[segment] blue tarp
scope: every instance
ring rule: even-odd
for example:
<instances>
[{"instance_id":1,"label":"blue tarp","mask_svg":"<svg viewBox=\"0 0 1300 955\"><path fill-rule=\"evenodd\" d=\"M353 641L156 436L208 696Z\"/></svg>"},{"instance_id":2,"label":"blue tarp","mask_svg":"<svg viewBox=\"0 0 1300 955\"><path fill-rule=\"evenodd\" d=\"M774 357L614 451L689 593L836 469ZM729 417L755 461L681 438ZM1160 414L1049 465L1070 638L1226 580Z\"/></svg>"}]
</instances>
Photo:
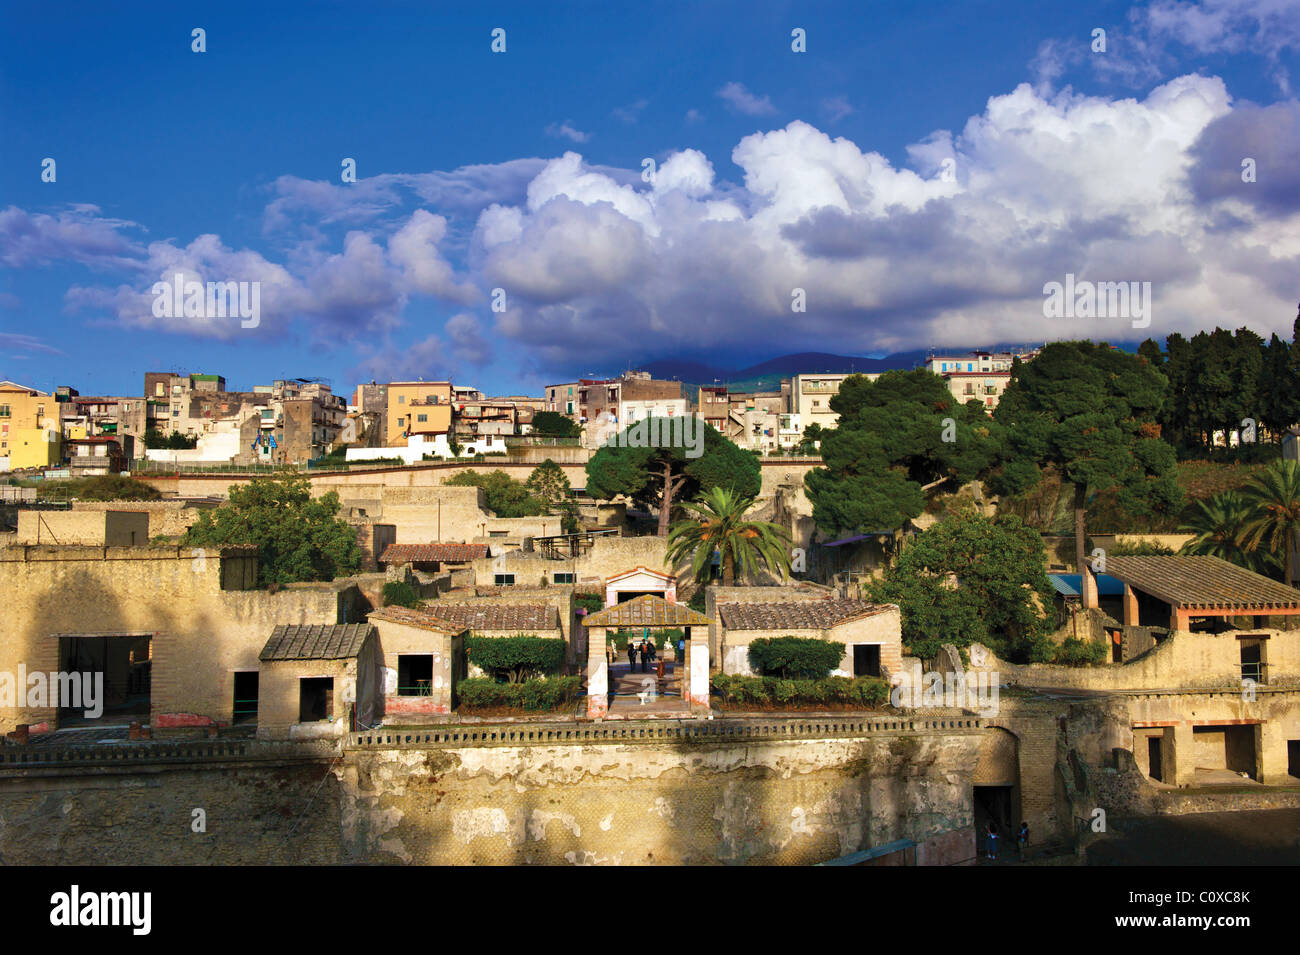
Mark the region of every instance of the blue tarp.
<instances>
[{"instance_id":1,"label":"blue tarp","mask_svg":"<svg viewBox=\"0 0 1300 955\"><path fill-rule=\"evenodd\" d=\"M1081 574L1049 574L1049 579L1058 593L1068 597L1080 597ZM1124 589L1123 582L1117 578L1106 574L1096 574L1098 597L1122 597Z\"/></svg>"}]
</instances>

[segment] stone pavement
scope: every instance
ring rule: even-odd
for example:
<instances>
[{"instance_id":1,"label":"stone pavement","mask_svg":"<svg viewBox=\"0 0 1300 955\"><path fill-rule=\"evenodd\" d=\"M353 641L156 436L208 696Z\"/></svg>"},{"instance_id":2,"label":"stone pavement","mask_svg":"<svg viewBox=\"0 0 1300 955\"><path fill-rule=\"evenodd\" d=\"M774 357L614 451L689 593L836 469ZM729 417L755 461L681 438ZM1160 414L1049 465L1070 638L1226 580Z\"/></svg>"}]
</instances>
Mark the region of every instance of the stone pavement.
<instances>
[{"instance_id":1,"label":"stone pavement","mask_svg":"<svg viewBox=\"0 0 1300 955\"><path fill-rule=\"evenodd\" d=\"M664 716L673 717L689 715L689 707L682 696L674 662L669 661L664 664L665 676L663 680L658 679L653 669L631 671L625 656L622 661L614 664L610 671L611 698L607 718L635 719Z\"/></svg>"}]
</instances>

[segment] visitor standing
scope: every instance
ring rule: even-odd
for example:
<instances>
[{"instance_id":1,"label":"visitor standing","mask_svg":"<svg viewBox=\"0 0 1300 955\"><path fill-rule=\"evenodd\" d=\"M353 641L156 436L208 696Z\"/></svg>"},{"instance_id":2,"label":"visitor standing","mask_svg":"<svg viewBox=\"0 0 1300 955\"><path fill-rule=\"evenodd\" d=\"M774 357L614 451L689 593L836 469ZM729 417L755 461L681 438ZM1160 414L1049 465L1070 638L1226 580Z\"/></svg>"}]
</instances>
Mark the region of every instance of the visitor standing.
<instances>
[{"instance_id":1,"label":"visitor standing","mask_svg":"<svg viewBox=\"0 0 1300 955\"><path fill-rule=\"evenodd\" d=\"M987 854L990 861L996 861L997 857L997 843L998 837L994 825L991 821L987 828L986 840Z\"/></svg>"},{"instance_id":2,"label":"visitor standing","mask_svg":"<svg viewBox=\"0 0 1300 955\"><path fill-rule=\"evenodd\" d=\"M1017 842L1019 861L1024 862L1029 836L1029 828L1026 821L1022 821L1017 834Z\"/></svg>"}]
</instances>

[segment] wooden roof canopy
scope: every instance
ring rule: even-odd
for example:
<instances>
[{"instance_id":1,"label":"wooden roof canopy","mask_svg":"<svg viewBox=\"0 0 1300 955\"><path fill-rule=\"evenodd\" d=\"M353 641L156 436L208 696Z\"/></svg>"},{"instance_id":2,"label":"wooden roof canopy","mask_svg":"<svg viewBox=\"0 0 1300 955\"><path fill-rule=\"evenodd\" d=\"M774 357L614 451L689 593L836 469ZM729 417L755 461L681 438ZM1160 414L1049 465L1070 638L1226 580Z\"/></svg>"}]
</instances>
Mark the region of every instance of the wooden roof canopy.
<instances>
[{"instance_id":1,"label":"wooden roof canopy","mask_svg":"<svg viewBox=\"0 0 1300 955\"><path fill-rule=\"evenodd\" d=\"M1272 611L1300 609L1300 591L1216 557L1184 555L1162 555L1158 556L1119 556L1106 558L1106 574L1121 580L1136 590L1149 594L1177 608L1191 611L1222 612L1226 610L1264 615Z\"/></svg>"},{"instance_id":2,"label":"wooden roof canopy","mask_svg":"<svg viewBox=\"0 0 1300 955\"><path fill-rule=\"evenodd\" d=\"M652 627L657 628L695 626L709 626L711 619L685 605L668 602L665 598L648 593L614 605L583 618L584 627Z\"/></svg>"}]
</instances>

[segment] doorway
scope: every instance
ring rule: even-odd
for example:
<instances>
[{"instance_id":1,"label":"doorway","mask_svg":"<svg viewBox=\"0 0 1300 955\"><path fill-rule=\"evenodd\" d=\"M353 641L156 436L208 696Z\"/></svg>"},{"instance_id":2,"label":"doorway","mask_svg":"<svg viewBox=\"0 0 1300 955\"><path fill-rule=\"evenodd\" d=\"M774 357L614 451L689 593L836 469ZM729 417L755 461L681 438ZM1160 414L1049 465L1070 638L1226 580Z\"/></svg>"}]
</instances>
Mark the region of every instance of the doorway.
<instances>
[{"instance_id":1,"label":"doorway","mask_svg":"<svg viewBox=\"0 0 1300 955\"><path fill-rule=\"evenodd\" d=\"M1162 739L1158 736L1148 736L1147 741L1149 776L1153 780L1163 782L1162 765Z\"/></svg>"},{"instance_id":2,"label":"doorway","mask_svg":"<svg viewBox=\"0 0 1300 955\"><path fill-rule=\"evenodd\" d=\"M59 672L65 674L80 674L83 682L102 678L102 712L97 718L86 717L85 691L80 700L59 698L58 703L58 721L60 726L122 723L141 718L149 720L151 698L151 638L147 636L122 635L118 636L72 636L59 638Z\"/></svg>"},{"instance_id":3,"label":"doorway","mask_svg":"<svg viewBox=\"0 0 1300 955\"><path fill-rule=\"evenodd\" d=\"M858 644L853 646L853 664L855 677L866 676L877 678L881 676L880 661L880 644Z\"/></svg>"}]
</instances>

